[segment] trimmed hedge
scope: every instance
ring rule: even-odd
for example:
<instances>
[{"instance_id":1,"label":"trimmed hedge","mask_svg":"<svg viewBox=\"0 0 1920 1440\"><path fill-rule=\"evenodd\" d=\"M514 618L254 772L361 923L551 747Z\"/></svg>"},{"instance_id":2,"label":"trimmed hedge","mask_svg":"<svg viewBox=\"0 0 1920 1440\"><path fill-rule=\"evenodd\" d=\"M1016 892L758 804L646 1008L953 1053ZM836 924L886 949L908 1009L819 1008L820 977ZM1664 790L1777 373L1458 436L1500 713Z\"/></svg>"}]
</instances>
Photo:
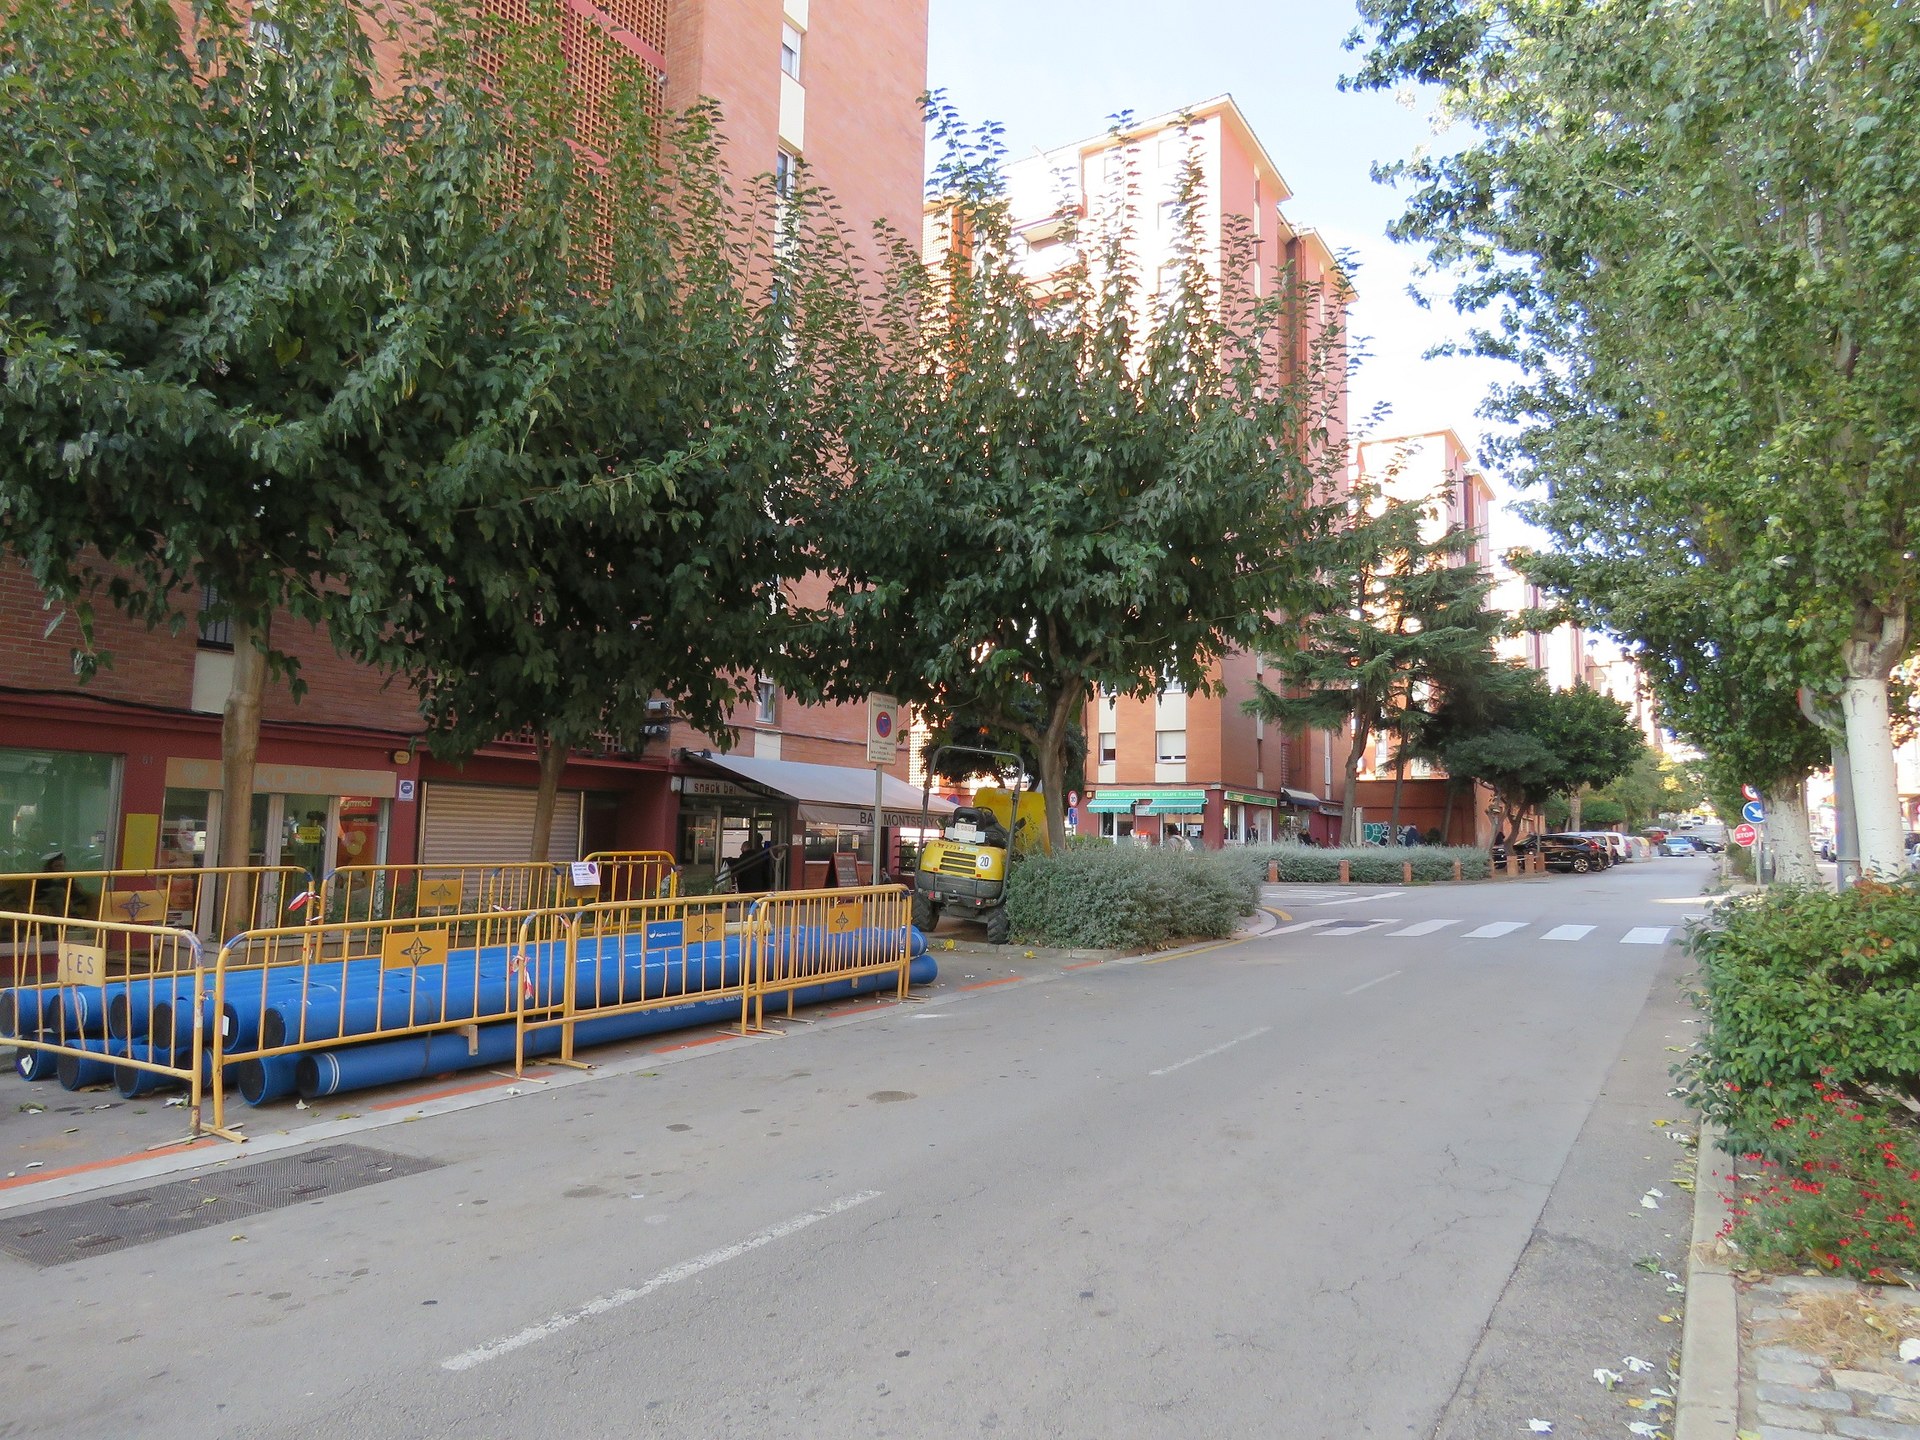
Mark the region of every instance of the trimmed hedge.
<instances>
[{"instance_id":1,"label":"trimmed hedge","mask_svg":"<svg viewBox=\"0 0 1920 1440\"><path fill-rule=\"evenodd\" d=\"M1720 906L1713 925L1696 933L1690 942L1704 988L1700 1000L1706 1015L1694 1100L1707 1116L1722 1122L1737 1142L1764 1145L1779 1113L1814 1107L1822 1085L1863 1093L1867 1087L1920 1091L1920 890L1911 883L1862 882L1844 893L1780 886Z\"/></svg>"},{"instance_id":2,"label":"trimmed hedge","mask_svg":"<svg viewBox=\"0 0 1920 1440\"><path fill-rule=\"evenodd\" d=\"M1007 907L1013 936L1018 942L1064 948L1161 949L1186 940L1226 938L1234 933L1240 919L1256 910L1258 885L1237 853L1169 850L1096 841L1070 841L1063 853L1022 857L1010 871Z\"/></svg>"},{"instance_id":3,"label":"trimmed hedge","mask_svg":"<svg viewBox=\"0 0 1920 1440\"><path fill-rule=\"evenodd\" d=\"M1412 862L1415 882L1452 881L1454 861L1459 860L1463 879L1486 879L1488 872L1489 852L1476 847L1402 846L1372 846L1345 848L1318 848L1292 843L1259 846L1243 846L1224 853L1239 857L1258 881L1265 881L1270 863L1276 866L1281 883L1330 883L1339 881L1339 862L1348 861L1351 881L1366 884L1403 883L1403 863Z\"/></svg>"}]
</instances>

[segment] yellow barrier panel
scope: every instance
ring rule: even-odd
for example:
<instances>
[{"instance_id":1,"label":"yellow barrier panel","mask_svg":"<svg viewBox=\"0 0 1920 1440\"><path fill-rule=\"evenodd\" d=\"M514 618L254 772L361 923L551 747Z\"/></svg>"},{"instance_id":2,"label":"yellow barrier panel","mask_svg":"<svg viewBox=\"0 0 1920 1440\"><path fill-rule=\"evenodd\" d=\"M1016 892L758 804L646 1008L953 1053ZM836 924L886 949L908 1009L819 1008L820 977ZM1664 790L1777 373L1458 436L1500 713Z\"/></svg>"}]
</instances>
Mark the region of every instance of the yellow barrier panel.
<instances>
[{"instance_id":1,"label":"yellow barrier panel","mask_svg":"<svg viewBox=\"0 0 1920 1440\"><path fill-rule=\"evenodd\" d=\"M72 1089L114 1082L129 1099L168 1083L184 1084L189 1092L193 1137L201 1133L203 1091L202 1046L207 983L205 950L199 937L185 928L57 917L21 912L0 912L0 933L32 937L27 946L8 946L3 956L9 983L0 992L0 1037L32 1057L46 1056Z\"/></svg>"},{"instance_id":2,"label":"yellow barrier panel","mask_svg":"<svg viewBox=\"0 0 1920 1440\"><path fill-rule=\"evenodd\" d=\"M574 885L570 864L551 861L487 864L398 864L343 866L331 873L322 888L321 915L326 923L445 917L494 911L529 911L589 902L600 897L597 887Z\"/></svg>"},{"instance_id":3,"label":"yellow barrier panel","mask_svg":"<svg viewBox=\"0 0 1920 1440\"><path fill-rule=\"evenodd\" d=\"M108 949L127 950L146 929L190 929L206 939L216 936L229 890L241 886L240 902L250 924L276 924L310 887L307 871L293 866L219 866L72 871L64 870L0 875L0 910L24 919L0 929L0 946L19 946L31 919L100 919L133 928L120 943L110 943Z\"/></svg>"},{"instance_id":4,"label":"yellow barrier panel","mask_svg":"<svg viewBox=\"0 0 1920 1440\"><path fill-rule=\"evenodd\" d=\"M758 936L754 896L705 896L594 904L572 912L544 912L527 921L520 950L524 965L515 1057L517 1071L525 1066L531 1036L558 1028L557 1057L561 1063L573 1065L577 1027L582 1023L683 1005L692 1001L739 1001L744 1026L748 975L752 972Z\"/></svg>"},{"instance_id":5,"label":"yellow barrier panel","mask_svg":"<svg viewBox=\"0 0 1920 1440\"><path fill-rule=\"evenodd\" d=\"M613 902L671 898L679 894L680 869L672 854L664 851L598 851L587 855L586 860L599 868L598 899L603 902Z\"/></svg>"},{"instance_id":6,"label":"yellow barrier panel","mask_svg":"<svg viewBox=\"0 0 1920 1440\"><path fill-rule=\"evenodd\" d=\"M786 1015L793 1016L795 992L815 985L896 970L898 997L909 996L911 894L904 886L888 885L799 892L780 892L759 897L754 913L758 932L750 990L750 1029L763 1029L765 1003L769 997L787 996Z\"/></svg>"},{"instance_id":7,"label":"yellow barrier panel","mask_svg":"<svg viewBox=\"0 0 1920 1440\"><path fill-rule=\"evenodd\" d=\"M479 1026L514 1021L519 1007L523 968L518 943L528 920L545 912L525 909L439 917L414 916L251 930L223 945L214 964L209 996L213 1129L237 1140L226 1120L224 1093L230 1070L257 1065L237 1077L250 1098L292 1094L301 1055L405 1037L461 1032L477 1047Z\"/></svg>"}]
</instances>

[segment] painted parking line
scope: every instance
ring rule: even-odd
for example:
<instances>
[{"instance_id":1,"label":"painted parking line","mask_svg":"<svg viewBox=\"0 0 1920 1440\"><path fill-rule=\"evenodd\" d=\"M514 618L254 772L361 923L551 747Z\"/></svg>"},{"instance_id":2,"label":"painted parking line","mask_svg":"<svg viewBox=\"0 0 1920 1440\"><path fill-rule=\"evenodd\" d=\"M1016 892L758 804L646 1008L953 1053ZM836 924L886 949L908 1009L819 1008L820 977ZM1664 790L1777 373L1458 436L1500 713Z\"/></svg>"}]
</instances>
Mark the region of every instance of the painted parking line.
<instances>
[{"instance_id":1,"label":"painted parking line","mask_svg":"<svg viewBox=\"0 0 1920 1440\"><path fill-rule=\"evenodd\" d=\"M1596 928L1592 925L1564 924L1555 927L1544 934L1543 939L1551 941L1577 941L1583 939Z\"/></svg>"},{"instance_id":2,"label":"painted parking line","mask_svg":"<svg viewBox=\"0 0 1920 1440\"><path fill-rule=\"evenodd\" d=\"M1220 1054L1243 1042L1268 1032L1272 1027L1263 1026L1200 1053L1159 1069L1148 1072L1149 1077L1160 1077Z\"/></svg>"},{"instance_id":3,"label":"painted parking line","mask_svg":"<svg viewBox=\"0 0 1920 1440\"><path fill-rule=\"evenodd\" d=\"M1501 937L1525 928L1527 922L1512 922L1503 921L1488 923L1466 933L1465 938L1476 939Z\"/></svg>"},{"instance_id":4,"label":"painted parking line","mask_svg":"<svg viewBox=\"0 0 1920 1440\"><path fill-rule=\"evenodd\" d=\"M1432 934L1446 927L1460 923L1453 919L1442 919L1421 921L1392 932L1387 938L1418 937Z\"/></svg>"},{"instance_id":5,"label":"painted parking line","mask_svg":"<svg viewBox=\"0 0 1920 1440\"><path fill-rule=\"evenodd\" d=\"M1658 926L1632 928L1621 939L1621 944L1635 944L1664 945L1672 927Z\"/></svg>"}]
</instances>

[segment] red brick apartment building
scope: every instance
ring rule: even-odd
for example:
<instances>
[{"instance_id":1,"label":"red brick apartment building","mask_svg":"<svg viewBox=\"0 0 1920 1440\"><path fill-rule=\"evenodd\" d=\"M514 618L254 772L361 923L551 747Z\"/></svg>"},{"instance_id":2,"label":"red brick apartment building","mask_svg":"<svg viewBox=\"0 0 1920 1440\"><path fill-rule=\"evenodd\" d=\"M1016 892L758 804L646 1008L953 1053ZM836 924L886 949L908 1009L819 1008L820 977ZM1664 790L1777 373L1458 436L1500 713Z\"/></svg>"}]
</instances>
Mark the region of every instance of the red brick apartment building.
<instances>
[{"instance_id":1,"label":"red brick apartment building","mask_svg":"<svg viewBox=\"0 0 1920 1440\"><path fill-rule=\"evenodd\" d=\"M537 774L530 746L501 741L460 765L427 757L413 695L405 685L339 658L326 636L283 617L275 639L299 660L309 691L296 704L283 682L269 687L256 778L251 857L217 857L220 717L232 650L217 630L155 631L103 614L97 639L114 664L86 685L73 676L71 628L53 628L36 586L14 559L0 555L0 870L33 869L58 852L72 869L251 862L296 864L320 874L345 863L500 862L526 858ZM636 59L663 76L666 104L679 109L706 95L721 102L733 165L765 172L803 158L858 230L883 217L907 234L921 215L924 147L918 99L926 83L927 0L567 0L569 59L585 75ZM668 848L698 877L757 833L792 843L787 883L821 882L836 850L868 854L874 779L864 766L865 708L799 706L769 687L734 715L742 736L731 757L677 721L641 755L575 753L565 771L550 850L556 860L607 848ZM907 807L904 782L887 803Z\"/></svg>"},{"instance_id":2,"label":"red brick apartment building","mask_svg":"<svg viewBox=\"0 0 1920 1440\"><path fill-rule=\"evenodd\" d=\"M1078 833L1113 838L1174 835L1208 846L1267 840L1288 829L1326 837L1337 827L1337 805L1329 810L1335 737L1315 732L1290 737L1242 709L1255 692L1262 663L1240 652L1221 662L1212 694L1190 694L1176 688L1149 699L1092 696L1086 712L1087 791L1076 808ZM1175 229L1167 220L1180 168L1191 151L1198 159L1205 198L1199 223L1215 257L1224 257L1236 216L1256 241L1255 294L1270 294L1290 270L1302 283L1327 285L1317 323L1344 330L1344 304L1331 285L1340 278L1338 261L1318 234L1293 222L1282 208L1293 194L1235 101L1223 96L1137 125L1122 137L1105 134L1033 156L1009 168L1008 187L1016 228L1030 246L1029 268L1039 278L1056 265L1059 227L1050 223L1064 196L1084 214L1098 214L1124 184L1137 184L1141 219L1131 238L1138 273L1164 284L1174 262ZM1333 443L1344 443L1346 397L1343 374L1331 400Z\"/></svg>"}]
</instances>

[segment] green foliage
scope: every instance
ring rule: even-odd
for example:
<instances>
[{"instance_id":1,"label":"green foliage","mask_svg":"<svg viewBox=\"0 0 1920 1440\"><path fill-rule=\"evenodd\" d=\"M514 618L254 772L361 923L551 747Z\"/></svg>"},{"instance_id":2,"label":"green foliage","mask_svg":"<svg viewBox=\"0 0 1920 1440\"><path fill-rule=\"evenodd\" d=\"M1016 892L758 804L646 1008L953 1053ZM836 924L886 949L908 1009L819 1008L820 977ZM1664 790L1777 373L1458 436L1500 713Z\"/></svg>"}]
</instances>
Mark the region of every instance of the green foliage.
<instances>
[{"instance_id":1,"label":"green foliage","mask_svg":"<svg viewBox=\"0 0 1920 1440\"><path fill-rule=\"evenodd\" d=\"M1037 291L1005 195L999 131L969 128L937 101L929 112L939 153L931 185L946 261L923 265L918 235L898 238L877 314L859 289L814 296L793 330L795 362L836 376L820 393L824 429L844 447L844 465L821 490L808 532L818 568L837 577L807 640L829 695L848 698L877 687L950 718L1021 736L1035 758L1053 843L1062 842L1068 737L1095 686L1145 696L1176 680L1202 691L1221 655L1250 641L1266 613L1313 609L1321 564L1312 544L1327 526L1326 481L1345 465L1336 429L1344 387L1344 285L1282 272L1266 295L1249 293L1255 238L1242 222L1230 222L1224 254L1201 236L1201 166L1185 164L1174 196L1173 287L1157 297L1129 257L1128 236L1159 200L1146 195L1135 146L1121 149L1128 173L1098 219L1078 231L1076 209L1062 210L1064 259Z\"/></svg>"},{"instance_id":2,"label":"green foliage","mask_svg":"<svg viewBox=\"0 0 1920 1440\"><path fill-rule=\"evenodd\" d=\"M1920 565L1912 518L1920 513L1920 274L1910 250L1920 226L1920 179L1902 158L1920 149L1920 15L1899 0L1833 5L1750 5L1739 0L1595 5L1559 0L1362 0L1368 52L1357 84L1438 81L1449 117L1478 129L1476 142L1393 170L1410 188L1400 236L1424 243L1466 312L1493 316L1472 347L1523 368L1493 408L1513 429L1500 454L1540 498L1529 509L1560 553L1523 559L1522 567L1580 615L1632 641L1670 723L1751 784L1791 783L1824 759L1825 739L1796 712L1797 686L1827 695L1848 679L1877 690L1907 649ZM1857 763L1882 757L1855 779L1882 849L1893 824L1883 733L1851 736Z\"/></svg>"},{"instance_id":3,"label":"green foliage","mask_svg":"<svg viewBox=\"0 0 1920 1440\"><path fill-rule=\"evenodd\" d=\"M1764 1143L1772 1111L1813 1106L1818 1083L1842 1087L1858 1095L1871 1085L1912 1092L1920 1088L1920 892L1911 883L1890 884L1860 883L1842 893L1778 886L1720 907L1713 924L1694 935L1692 946L1703 984L1701 1003L1707 1019L1693 1088L1697 1105L1744 1144Z\"/></svg>"},{"instance_id":4,"label":"green foliage","mask_svg":"<svg viewBox=\"0 0 1920 1440\"><path fill-rule=\"evenodd\" d=\"M1452 881L1454 862L1460 863L1462 880L1486 879L1488 875L1489 853L1477 847L1444 847L1435 845L1322 848L1287 843L1240 847L1224 853L1237 857L1259 881L1265 881L1270 864L1276 867L1280 883L1337 883L1341 861L1348 862L1351 881L1364 884L1402 884L1403 864L1412 863L1415 883Z\"/></svg>"},{"instance_id":5,"label":"green foliage","mask_svg":"<svg viewBox=\"0 0 1920 1440\"><path fill-rule=\"evenodd\" d=\"M1033 855L1019 861L1010 871L1007 910L1015 941L1068 948L1160 949L1186 940L1226 938L1234 933L1239 919L1255 910L1259 886L1235 852L1183 851L1099 842L1069 845L1057 853Z\"/></svg>"},{"instance_id":6,"label":"green foliage","mask_svg":"<svg viewBox=\"0 0 1920 1440\"><path fill-rule=\"evenodd\" d=\"M1603 786L1628 771L1644 743L1620 702L1581 686L1555 692L1535 671L1513 670L1498 714L1487 716L1482 725L1446 735L1437 748L1440 762L1452 778L1483 780L1501 796L1510 816L1517 817L1540 808L1551 796L1565 796L1582 786Z\"/></svg>"}]
</instances>

